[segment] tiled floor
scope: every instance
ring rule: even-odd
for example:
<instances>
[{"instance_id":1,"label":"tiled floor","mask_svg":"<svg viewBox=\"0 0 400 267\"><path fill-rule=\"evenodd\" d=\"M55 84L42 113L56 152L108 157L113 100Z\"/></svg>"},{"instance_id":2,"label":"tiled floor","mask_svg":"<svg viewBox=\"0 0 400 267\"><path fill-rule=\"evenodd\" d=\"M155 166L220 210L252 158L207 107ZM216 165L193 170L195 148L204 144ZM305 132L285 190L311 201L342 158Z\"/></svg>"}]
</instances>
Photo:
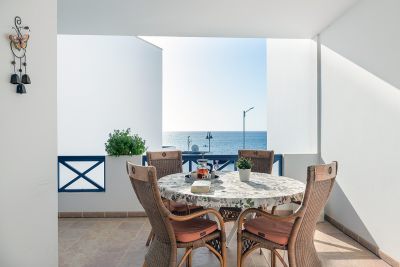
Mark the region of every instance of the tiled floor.
<instances>
[{"instance_id":1,"label":"tiled floor","mask_svg":"<svg viewBox=\"0 0 400 267\"><path fill-rule=\"evenodd\" d=\"M109 219L59 219L59 267L78 267L82 266L109 267L142 266L144 256L146 252L145 241L150 230L150 226L146 218L133 218ZM318 229L315 236L315 244L320 257L325 266L340 267L354 267L389 266L370 252L348 237L327 222L318 224ZM193 266L201 266L208 267L219 266L217 259L206 249L199 249L194 252ZM256 252L246 261L245 266L269 266L269 251L264 251L263 256ZM231 243L228 252L228 266L236 266L236 240ZM227 224L228 231L231 224Z\"/></svg>"}]
</instances>

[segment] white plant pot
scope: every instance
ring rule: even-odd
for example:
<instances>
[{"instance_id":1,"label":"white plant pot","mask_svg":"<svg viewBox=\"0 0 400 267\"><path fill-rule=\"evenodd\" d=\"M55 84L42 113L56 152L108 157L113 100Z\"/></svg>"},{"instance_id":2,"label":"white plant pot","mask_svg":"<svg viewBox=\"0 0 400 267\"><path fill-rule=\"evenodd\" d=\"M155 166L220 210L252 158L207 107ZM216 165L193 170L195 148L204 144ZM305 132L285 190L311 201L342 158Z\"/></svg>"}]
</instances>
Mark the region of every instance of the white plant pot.
<instances>
[{"instance_id":1,"label":"white plant pot","mask_svg":"<svg viewBox=\"0 0 400 267\"><path fill-rule=\"evenodd\" d=\"M142 155L135 155L131 156L121 156L125 159L126 157L126 160L136 165L142 165Z\"/></svg>"},{"instance_id":2,"label":"white plant pot","mask_svg":"<svg viewBox=\"0 0 400 267\"><path fill-rule=\"evenodd\" d=\"M239 169L238 172L239 170L239 175L240 181L244 182L249 181L250 176L251 172L251 169Z\"/></svg>"},{"instance_id":3,"label":"white plant pot","mask_svg":"<svg viewBox=\"0 0 400 267\"><path fill-rule=\"evenodd\" d=\"M123 156L107 156L107 160L108 164L107 165L112 168L112 172L110 174L111 176L118 175L116 174L121 175L125 178L126 170L126 162L130 162L136 165L142 165L142 155L138 155L130 156L125 155Z\"/></svg>"}]
</instances>

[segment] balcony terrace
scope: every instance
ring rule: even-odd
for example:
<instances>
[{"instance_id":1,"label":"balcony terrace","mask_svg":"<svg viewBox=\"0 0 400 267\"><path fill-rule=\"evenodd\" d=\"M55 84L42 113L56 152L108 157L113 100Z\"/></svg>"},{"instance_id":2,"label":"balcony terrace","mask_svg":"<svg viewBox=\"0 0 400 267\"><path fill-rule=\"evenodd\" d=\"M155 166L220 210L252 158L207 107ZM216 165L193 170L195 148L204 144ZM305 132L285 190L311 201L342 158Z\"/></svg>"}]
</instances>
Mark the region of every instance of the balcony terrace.
<instances>
[{"instance_id":1,"label":"balcony terrace","mask_svg":"<svg viewBox=\"0 0 400 267\"><path fill-rule=\"evenodd\" d=\"M210 219L223 217L216 212L228 207L236 217L249 210L260 215L226 222L226 236L233 239L228 246L226 267L237 266L235 232L245 244L239 254L255 249L242 266L271 266L270 250L257 251L260 244L276 248L287 264L295 249L311 257L300 257L296 267L347 266L352 267L387 266L400 267L399 203L400 121L400 0L246 0L191 1L89 0L0 0L1 55L0 74L0 267L24 267L143 266L145 255L154 248L145 246L153 226L147 216L164 216L169 220L157 220L168 226L168 246L179 243L189 249L185 252L179 249L178 256L189 255L190 248L200 244L208 247L194 250L193 266L218 266L218 261L211 252L222 256L224 237L223 227ZM213 190L203 198L214 204L214 216L193 217L199 221L189 242L183 242L170 232L178 229L186 239L190 223L179 224L179 208L186 213L201 206L189 201L199 201L196 195L177 208L151 191L157 198L148 198L149 205L158 203L158 209L145 209L129 179L142 181L147 188L165 190L152 167L146 167L147 157L119 157L105 156L104 142L111 130L130 128L144 138L149 151L163 152L163 103L167 94L163 94L164 73L163 49L149 42L145 37L262 39L265 46L262 67L255 71L266 80L265 97L255 98L250 76L220 75L220 68L207 68L206 72L221 76L231 84L241 86L239 100L215 104L221 111L201 119L219 122L236 115L222 113L233 104L242 105L236 118L242 119L241 111L256 105L252 112L265 108L266 118L260 122L268 132L268 144L261 148L275 151L272 173L252 172L266 180L257 184L241 178L237 171L229 173L236 180L223 180L222 185L213 187L223 192L227 184L242 183L235 203L224 206L214 200ZM205 156L211 164L218 160L220 170L234 170L237 157L228 152ZM185 173L178 171L182 182L200 155L185 155L181 158ZM173 104L182 109L171 117L179 119L195 100L178 96ZM311 233L314 227L299 228L301 223L315 225L313 220L303 220L307 215L318 220L314 237L305 234L297 239L300 231ZM225 56L224 61L248 71L245 65L232 63L232 55L223 50L215 54ZM201 104L197 116L187 116L186 121L199 119L213 95ZM264 203L257 206L249 194L264 193ZM188 196L178 190L192 191L181 184L177 191L181 198ZM178 81L187 74L183 68L176 73ZM321 198L301 198L308 193ZM260 102L253 106L244 98ZM209 86L214 94L221 87ZM303 246L294 246L294 242L302 242ZM305 191L307 180L311 190ZM134 165L126 165L127 160L133 161ZM18 58L18 52L27 54Z\"/></svg>"}]
</instances>

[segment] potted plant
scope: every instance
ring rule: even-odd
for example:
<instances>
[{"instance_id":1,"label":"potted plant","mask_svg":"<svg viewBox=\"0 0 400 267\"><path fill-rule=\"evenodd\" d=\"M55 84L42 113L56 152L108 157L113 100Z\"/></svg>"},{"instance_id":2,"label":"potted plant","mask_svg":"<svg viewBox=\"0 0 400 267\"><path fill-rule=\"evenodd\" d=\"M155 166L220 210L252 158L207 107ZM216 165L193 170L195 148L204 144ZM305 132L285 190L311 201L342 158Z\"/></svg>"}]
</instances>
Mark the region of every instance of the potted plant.
<instances>
[{"instance_id":1,"label":"potted plant","mask_svg":"<svg viewBox=\"0 0 400 267\"><path fill-rule=\"evenodd\" d=\"M239 170L239 175L240 179L242 182L249 181L252 165L253 165L250 159L242 157L238 159L237 163L237 167Z\"/></svg>"},{"instance_id":2,"label":"potted plant","mask_svg":"<svg viewBox=\"0 0 400 267\"><path fill-rule=\"evenodd\" d=\"M145 140L140 137L140 136L136 134L132 135L129 127L128 129L124 130L114 130L112 134L111 132L107 141L105 144L105 150L109 156L118 157L124 157L125 159L137 164L141 164L142 158L142 154L146 151Z\"/></svg>"},{"instance_id":3,"label":"potted plant","mask_svg":"<svg viewBox=\"0 0 400 267\"><path fill-rule=\"evenodd\" d=\"M105 143L105 150L107 154L105 162L105 189L104 196L97 196L95 201L96 211L112 212L124 214L128 211L139 210L143 210L140 204L132 190L130 182L127 178L126 162L128 161L138 165L142 165L142 154L147 150L145 140L136 134L131 134L131 130L129 129L115 130L108 135L108 139Z\"/></svg>"}]
</instances>

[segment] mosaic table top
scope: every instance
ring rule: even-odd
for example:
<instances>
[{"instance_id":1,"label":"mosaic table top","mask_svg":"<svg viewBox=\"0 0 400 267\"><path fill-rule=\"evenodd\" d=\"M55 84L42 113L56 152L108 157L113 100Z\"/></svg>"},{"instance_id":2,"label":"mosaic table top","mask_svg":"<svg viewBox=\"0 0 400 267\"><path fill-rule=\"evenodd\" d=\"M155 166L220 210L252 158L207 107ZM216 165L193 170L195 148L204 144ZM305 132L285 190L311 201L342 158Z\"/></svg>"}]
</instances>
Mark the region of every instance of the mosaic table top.
<instances>
[{"instance_id":1,"label":"mosaic table top","mask_svg":"<svg viewBox=\"0 0 400 267\"><path fill-rule=\"evenodd\" d=\"M238 172L218 172L219 178L212 180L210 192L200 194L191 192L191 183L185 182L185 173L179 173L166 176L158 180L161 195L165 198L178 202L187 203L208 208L230 207L247 208L269 207L289 203L293 200L298 201L302 200L305 189L305 184L297 180L291 178L261 173L252 172L249 181L245 182L240 181Z\"/></svg>"}]
</instances>

